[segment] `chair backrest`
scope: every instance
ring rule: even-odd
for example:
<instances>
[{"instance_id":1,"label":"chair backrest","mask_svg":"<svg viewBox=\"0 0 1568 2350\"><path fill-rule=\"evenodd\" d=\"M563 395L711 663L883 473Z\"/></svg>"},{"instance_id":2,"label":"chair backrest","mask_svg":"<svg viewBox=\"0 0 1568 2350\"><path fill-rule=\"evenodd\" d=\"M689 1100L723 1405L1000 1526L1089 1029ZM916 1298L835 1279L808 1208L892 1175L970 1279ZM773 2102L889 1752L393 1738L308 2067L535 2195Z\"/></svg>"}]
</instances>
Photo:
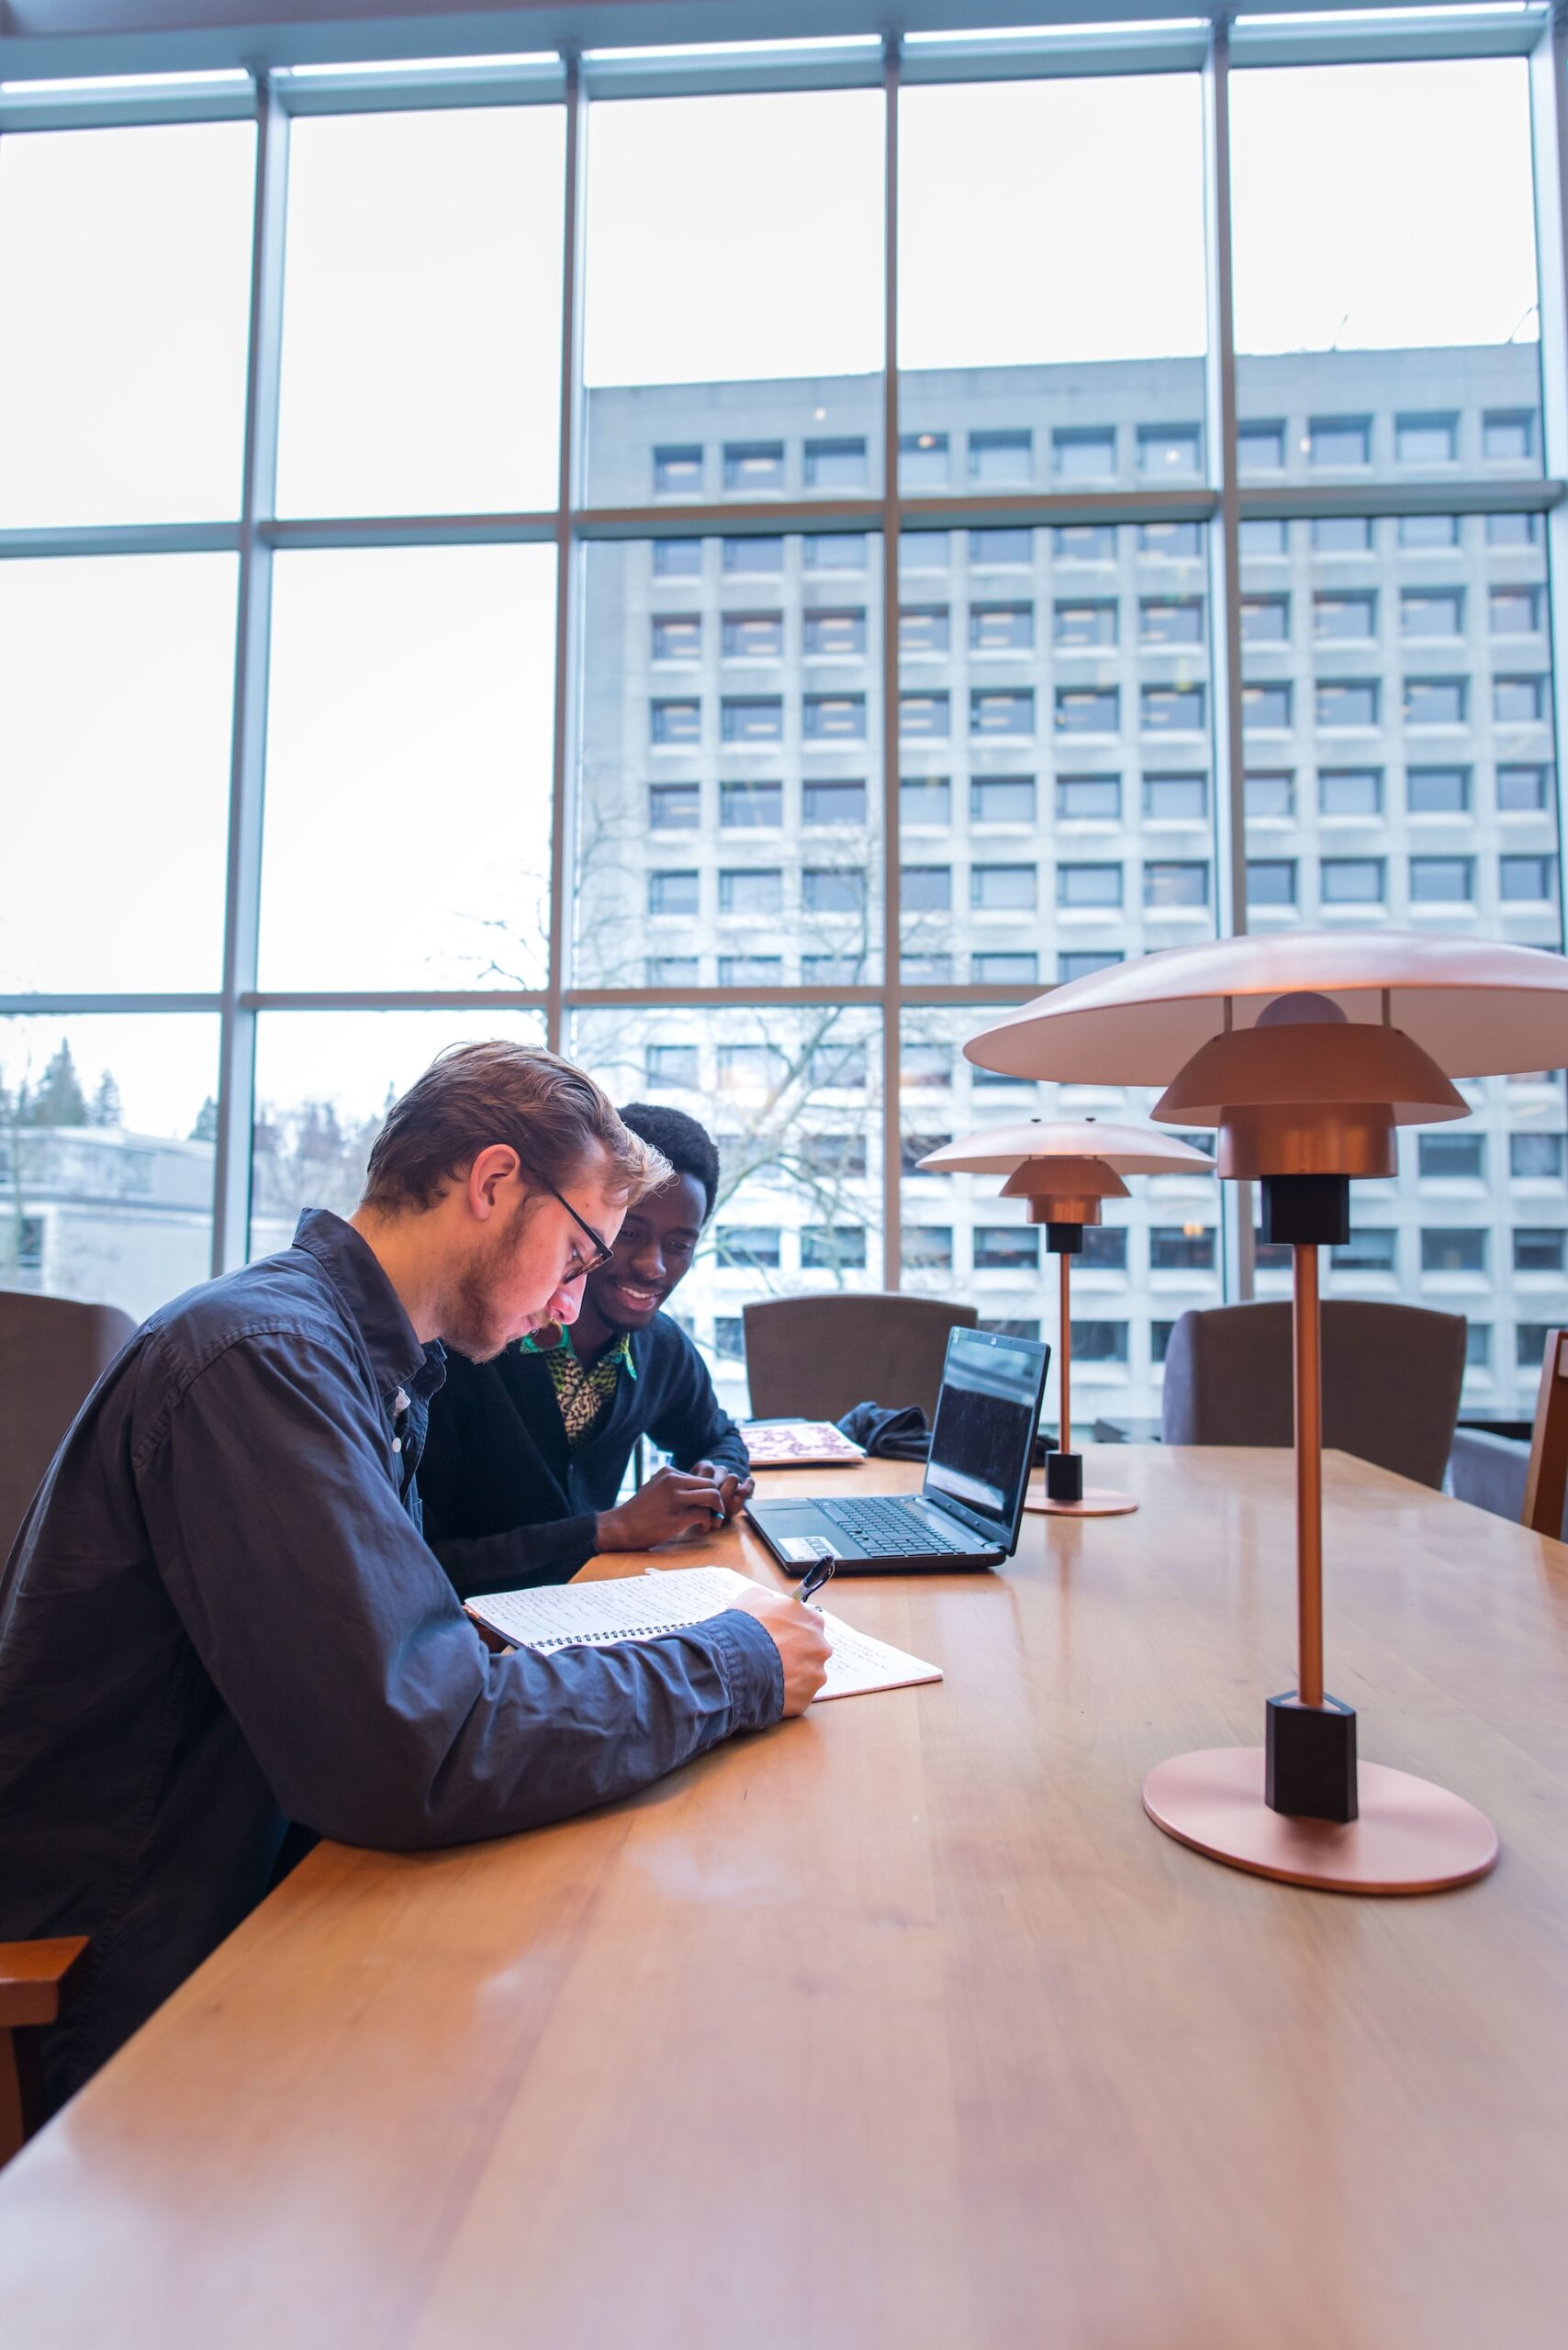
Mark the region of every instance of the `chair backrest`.
<instances>
[{"instance_id":1,"label":"chair backrest","mask_svg":"<svg viewBox=\"0 0 1568 2350\"><path fill-rule=\"evenodd\" d=\"M1324 1445L1342 1449L1435 1489L1441 1487L1457 1419L1466 1347L1464 1317L1393 1304L1334 1299L1321 1306ZM1184 1313L1174 1326L1166 1353L1161 1430L1166 1443L1289 1447L1294 1438L1292 1305L1287 1302L1265 1302Z\"/></svg>"},{"instance_id":2,"label":"chair backrest","mask_svg":"<svg viewBox=\"0 0 1568 2350\"><path fill-rule=\"evenodd\" d=\"M1525 1485L1521 1523L1533 1530L1563 1539L1565 1529L1565 1506L1568 1503L1568 1332L1556 1327L1547 1331Z\"/></svg>"},{"instance_id":3,"label":"chair backrest","mask_svg":"<svg viewBox=\"0 0 1568 2350\"><path fill-rule=\"evenodd\" d=\"M751 1411L754 1417L803 1416L834 1420L856 1404L868 1399L897 1408L917 1404L934 1419L949 1332L956 1326L973 1328L979 1320L974 1307L902 1293L830 1293L768 1300L745 1306L745 1339Z\"/></svg>"},{"instance_id":4,"label":"chair backrest","mask_svg":"<svg viewBox=\"0 0 1568 2350\"><path fill-rule=\"evenodd\" d=\"M32 1498L75 1415L98 1377L137 1327L129 1315L115 1307L0 1290L0 1391L6 1400L0 1419L0 1561L7 1552Z\"/></svg>"}]
</instances>

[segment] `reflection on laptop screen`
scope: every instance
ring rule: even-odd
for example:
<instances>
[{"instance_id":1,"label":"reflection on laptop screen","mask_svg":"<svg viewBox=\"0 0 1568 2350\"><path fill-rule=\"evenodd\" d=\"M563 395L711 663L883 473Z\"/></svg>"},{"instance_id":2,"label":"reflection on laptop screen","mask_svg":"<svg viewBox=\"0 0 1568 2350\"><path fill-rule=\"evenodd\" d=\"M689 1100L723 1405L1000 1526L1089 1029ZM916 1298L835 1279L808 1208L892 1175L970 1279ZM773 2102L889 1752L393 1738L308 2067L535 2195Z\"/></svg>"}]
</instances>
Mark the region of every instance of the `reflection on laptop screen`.
<instances>
[{"instance_id":1,"label":"reflection on laptop screen","mask_svg":"<svg viewBox=\"0 0 1568 2350\"><path fill-rule=\"evenodd\" d=\"M1011 1529L1021 1482L1027 1476L1035 1431L1040 1378L1040 1348L1025 1342L999 1340L958 1328L950 1339L924 1486L927 1494L938 1494Z\"/></svg>"}]
</instances>

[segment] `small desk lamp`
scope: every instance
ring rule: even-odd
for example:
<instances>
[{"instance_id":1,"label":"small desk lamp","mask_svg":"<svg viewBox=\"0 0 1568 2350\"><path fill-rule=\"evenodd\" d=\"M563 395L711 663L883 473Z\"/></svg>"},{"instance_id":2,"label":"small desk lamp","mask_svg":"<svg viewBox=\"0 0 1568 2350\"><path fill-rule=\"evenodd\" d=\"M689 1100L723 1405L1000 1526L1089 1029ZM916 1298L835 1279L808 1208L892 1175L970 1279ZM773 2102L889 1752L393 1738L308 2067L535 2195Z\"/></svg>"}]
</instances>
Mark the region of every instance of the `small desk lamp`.
<instances>
[{"instance_id":1,"label":"small desk lamp","mask_svg":"<svg viewBox=\"0 0 1568 2350\"><path fill-rule=\"evenodd\" d=\"M1265 1746L1195 1752L1156 1766L1144 1785L1145 1809L1166 1832L1216 1859L1289 1882L1361 1892L1416 1892L1466 1882L1492 1867L1499 1846L1490 1821L1463 1799L1402 1772L1357 1762L1355 1711L1324 1691L1321 1575L1321 1404L1317 1248L1349 1239L1349 1181L1395 1173L1394 1127L1468 1114L1446 1071L1471 1077L1561 1067L1568 1058L1568 960L1542 950L1380 930L1359 934L1302 932L1277 938L1238 937L1154 954L1072 981L1022 1007L965 1046L971 1061L1014 1076L1104 1084L1168 1086L1153 1118L1217 1128L1220 1177L1261 1180L1263 1237L1294 1249L1298 1686L1267 1702Z\"/></svg>"},{"instance_id":2,"label":"small desk lamp","mask_svg":"<svg viewBox=\"0 0 1568 2350\"><path fill-rule=\"evenodd\" d=\"M1081 1455L1071 1449L1070 1264L1083 1248L1083 1226L1101 1225L1103 1200L1128 1196L1123 1175L1188 1171L1212 1173L1214 1161L1190 1146L1141 1127L1085 1118L1030 1122L980 1130L945 1145L920 1160L919 1166L935 1171L1006 1174L1001 1197L1025 1199L1029 1224L1045 1226L1047 1250L1059 1258L1059 1449L1047 1455L1045 1496L1026 1499L1025 1507L1052 1514L1090 1516L1132 1513L1138 1505L1132 1496L1109 1489L1084 1490Z\"/></svg>"}]
</instances>

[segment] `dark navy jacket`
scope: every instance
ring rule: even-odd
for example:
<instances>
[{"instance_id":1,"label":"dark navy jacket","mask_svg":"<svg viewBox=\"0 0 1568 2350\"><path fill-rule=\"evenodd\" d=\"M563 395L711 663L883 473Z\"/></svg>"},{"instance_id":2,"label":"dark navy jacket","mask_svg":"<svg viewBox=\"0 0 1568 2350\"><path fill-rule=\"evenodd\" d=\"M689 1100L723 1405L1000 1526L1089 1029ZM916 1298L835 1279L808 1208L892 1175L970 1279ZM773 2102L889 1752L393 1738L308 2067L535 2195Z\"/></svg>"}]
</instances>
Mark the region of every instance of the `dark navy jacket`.
<instances>
[{"instance_id":1,"label":"dark navy jacket","mask_svg":"<svg viewBox=\"0 0 1568 2350\"><path fill-rule=\"evenodd\" d=\"M189 1292L146 1323L99 1381L57 1455L0 1576L0 1939L84 1933L92 1938L84 1991L44 2043L47 2087L57 2102L119 2045L268 1889L289 1823L354 1843L409 1850L520 1830L631 1793L727 1736L778 1718L784 1693L778 1651L756 1619L733 1611L692 1630L621 1648L493 1656L478 1639L421 1533L414 1475L443 1355L421 1346L373 1252L345 1222L318 1212L303 1217L293 1248Z\"/></svg>"},{"instance_id":2,"label":"dark navy jacket","mask_svg":"<svg viewBox=\"0 0 1568 2350\"><path fill-rule=\"evenodd\" d=\"M705 1458L745 1476L750 1463L740 1431L720 1406L700 1350L674 1320L661 1313L630 1339L634 1377L622 1371L610 1404L584 1442L569 1448L546 1357L514 1346L483 1366L452 1355L443 1388L432 1401L420 1478L427 1537L462 1595L569 1580L597 1550L596 1514L613 1507L636 1439L646 1435L683 1470Z\"/></svg>"}]
</instances>

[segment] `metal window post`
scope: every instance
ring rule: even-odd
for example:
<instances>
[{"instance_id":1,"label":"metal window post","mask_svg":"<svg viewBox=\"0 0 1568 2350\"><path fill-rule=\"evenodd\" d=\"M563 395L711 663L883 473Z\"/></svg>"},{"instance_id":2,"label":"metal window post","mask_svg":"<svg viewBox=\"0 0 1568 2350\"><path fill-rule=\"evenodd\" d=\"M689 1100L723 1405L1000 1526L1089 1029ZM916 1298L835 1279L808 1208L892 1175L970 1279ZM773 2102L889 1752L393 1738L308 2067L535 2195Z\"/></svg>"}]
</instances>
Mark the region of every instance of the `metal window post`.
<instances>
[{"instance_id":1,"label":"metal window post","mask_svg":"<svg viewBox=\"0 0 1568 2350\"><path fill-rule=\"evenodd\" d=\"M235 681L232 729L211 1265L216 1275L244 1263L248 1249L257 1014L250 1000L256 990L273 564L264 527L273 515L275 489L284 253L289 122L263 74L257 79L257 144L238 585Z\"/></svg>"},{"instance_id":2,"label":"metal window post","mask_svg":"<svg viewBox=\"0 0 1568 2350\"><path fill-rule=\"evenodd\" d=\"M1543 470L1560 482L1568 470L1568 4L1558 0L1529 63L1540 343ZM1548 569L1556 789L1554 793L1558 842L1558 906L1560 944L1563 939L1563 863L1567 846L1561 781L1562 744L1568 740L1568 503L1549 507L1544 522Z\"/></svg>"},{"instance_id":3,"label":"metal window post","mask_svg":"<svg viewBox=\"0 0 1568 2350\"><path fill-rule=\"evenodd\" d=\"M1219 507L1209 527L1210 628L1212 673L1216 921L1221 934L1240 934L1247 929L1244 754L1239 586L1239 523L1229 126L1229 23L1222 13L1214 17L1203 78L1204 196L1208 326L1205 364L1206 435L1211 477L1218 487ZM1225 1293L1228 1300L1251 1300L1254 1283L1253 1185L1246 1181L1220 1189Z\"/></svg>"},{"instance_id":4,"label":"metal window post","mask_svg":"<svg viewBox=\"0 0 1568 2350\"><path fill-rule=\"evenodd\" d=\"M884 330L882 563L882 636L883 926L882 1063L883 1289L897 1290L902 1284L900 1069L902 1051L899 698L900 638L898 269L899 249L899 42L890 34L884 47L885 171L884 175Z\"/></svg>"},{"instance_id":5,"label":"metal window post","mask_svg":"<svg viewBox=\"0 0 1568 2350\"><path fill-rule=\"evenodd\" d=\"M582 375L582 316L585 139L581 68L575 56L567 61L565 108L565 180L559 474L555 523L556 567L555 662L554 687L552 798L546 993L546 1043L553 1052L566 1051L566 995L571 909L575 901L575 792L572 788L576 730L573 686L577 638L577 613L579 554L575 529L582 471L579 442L586 435L586 394Z\"/></svg>"}]
</instances>

